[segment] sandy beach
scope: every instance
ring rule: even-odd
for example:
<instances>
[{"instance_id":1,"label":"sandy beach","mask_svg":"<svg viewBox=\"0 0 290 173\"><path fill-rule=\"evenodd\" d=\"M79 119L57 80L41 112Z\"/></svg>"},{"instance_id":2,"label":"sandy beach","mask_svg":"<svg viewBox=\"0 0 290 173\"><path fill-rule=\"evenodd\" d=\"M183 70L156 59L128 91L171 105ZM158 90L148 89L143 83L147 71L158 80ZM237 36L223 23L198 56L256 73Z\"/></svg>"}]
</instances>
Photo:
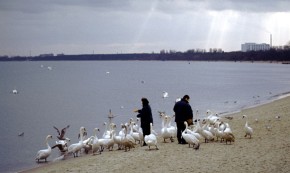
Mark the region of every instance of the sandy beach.
<instances>
[{"instance_id":1,"label":"sandy beach","mask_svg":"<svg viewBox=\"0 0 290 173\"><path fill-rule=\"evenodd\" d=\"M222 120L229 123L235 137L235 142L228 144L217 141L206 143L202 139L199 150L194 150L186 145L177 144L177 140L173 142L164 143L162 139L158 137L158 144L159 150L148 150L148 147L141 147L137 145L129 151L119 150L115 146L113 151L106 150L99 155L83 154L77 158L71 158L56 162L50 161L54 158L49 158L49 163L43 164L39 167L24 171L21 173L50 173L69 172L73 173L82 172L88 173L103 172L124 172L128 173L143 172L175 172L194 172L198 173L215 172L261 172L265 173L269 172L290 172L290 138L289 134L290 116L290 97L288 97L266 104L257 107L246 109L240 112L226 116L234 118L230 120L222 117ZM248 124L255 130L251 139L244 137L245 133L244 130L245 120L241 115L248 115Z\"/></svg>"}]
</instances>

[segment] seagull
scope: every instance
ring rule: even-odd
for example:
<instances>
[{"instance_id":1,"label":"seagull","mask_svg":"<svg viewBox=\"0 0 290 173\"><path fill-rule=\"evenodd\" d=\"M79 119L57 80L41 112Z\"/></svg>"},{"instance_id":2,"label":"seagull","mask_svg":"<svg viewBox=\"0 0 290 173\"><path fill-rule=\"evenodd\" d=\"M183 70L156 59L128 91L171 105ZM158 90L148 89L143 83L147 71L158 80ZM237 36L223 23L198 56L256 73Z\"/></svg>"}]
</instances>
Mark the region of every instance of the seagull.
<instances>
[{"instance_id":1,"label":"seagull","mask_svg":"<svg viewBox=\"0 0 290 173\"><path fill-rule=\"evenodd\" d=\"M15 89L13 89L12 92L14 94L18 94L18 91Z\"/></svg>"},{"instance_id":2,"label":"seagull","mask_svg":"<svg viewBox=\"0 0 290 173\"><path fill-rule=\"evenodd\" d=\"M164 91L163 92L163 96L161 97L166 98L168 97L168 92Z\"/></svg>"},{"instance_id":3,"label":"seagull","mask_svg":"<svg viewBox=\"0 0 290 173\"><path fill-rule=\"evenodd\" d=\"M66 131L70 126L69 124L68 126L62 129L61 132L57 129L59 128L57 128L54 126L53 126L57 131L59 135L59 136L56 137L60 140L66 140L66 138L64 136Z\"/></svg>"}]
</instances>

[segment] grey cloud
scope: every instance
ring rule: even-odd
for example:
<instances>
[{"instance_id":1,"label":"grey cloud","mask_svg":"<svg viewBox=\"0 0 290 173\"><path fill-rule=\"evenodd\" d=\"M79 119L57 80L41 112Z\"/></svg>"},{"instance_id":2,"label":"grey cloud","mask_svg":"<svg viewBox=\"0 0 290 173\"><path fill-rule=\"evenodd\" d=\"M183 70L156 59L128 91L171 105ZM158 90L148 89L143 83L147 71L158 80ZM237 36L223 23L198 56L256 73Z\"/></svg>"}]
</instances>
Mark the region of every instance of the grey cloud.
<instances>
[{"instance_id":1,"label":"grey cloud","mask_svg":"<svg viewBox=\"0 0 290 173\"><path fill-rule=\"evenodd\" d=\"M150 10L153 6L155 9L153 10L159 11L165 13L179 13L199 11L206 10L213 10L215 11L230 10L252 12L286 12L290 11L290 1L286 0L145 0L147 1L141 0L49 0L51 1L43 0L8 0L0 0L0 10L9 11L19 11L25 13L41 13L49 11L53 11L57 9L65 9L71 7L75 7L84 8L90 10L94 10L110 12L122 11L125 12L142 12Z\"/></svg>"}]
</instances>

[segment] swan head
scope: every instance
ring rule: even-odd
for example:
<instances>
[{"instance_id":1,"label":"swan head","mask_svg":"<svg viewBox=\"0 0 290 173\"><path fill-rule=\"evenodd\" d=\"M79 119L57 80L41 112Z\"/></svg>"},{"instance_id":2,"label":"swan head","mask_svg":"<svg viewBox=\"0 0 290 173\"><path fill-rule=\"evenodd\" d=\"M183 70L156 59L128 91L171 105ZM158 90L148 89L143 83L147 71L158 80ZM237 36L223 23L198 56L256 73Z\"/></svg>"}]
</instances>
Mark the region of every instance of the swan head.
<instances>
[{"instance_id":1,"label":"swan head","mask_svg":"<svg viewBox=\"0 0 290 173\"><path fill-rule=\"evenodd\" d=\"M247 118L247 115L243 115L242 118Z\"/></svg>"},{"instance_id":2,"label":"swan head","mask_svg":"<svg viewBox=\"0 0 290 173\"><path fill-rule=\"evenodd\" d=\"M87 132L86 131L85 127L80 127L80 130L83 134L83 132Z\"/></svg>"},{"instance_id":3,"label":"swan head","mask_svg":"<svg viewBox=\"0 0 290 173\"><path fill-rule=\"evenodd\" d=\"M46 138L46 140L51 139L52 139L52 135L48 135Z\"/></svg>"},{"instance_id":4,"label":"swan head","mask_svg":"<svg viewBox=\"0 0 290 173\"><path fill-rule=\"evenodd\" d=\"M164 117L165 116L165 112L159 111L158 112L160 116L160 118Z\"/></svg>"},{"instance_id":5,"label":"swan head","mask_svg":"<svg viewBox=\"0 0 290 173\"><path fill-rule=\"evenodd\" d=\"M112 129L117 127L116 124L112 123L110 125Z\"/></svg>"},{"instance_id":6,"label":"swan head","mask_svg":"<svg viewBox=\"0 0 290 173\"><path fill-rule=\"evenodd\" d=\"M105 123L104 121L103 125L107 125L106 121Z\"/></svg>"},{"instance_id":7,"label":"swan head","mask_svg":"<svg viewBox=\"0 0 290 173\"><path fill-rule=\"evenodd\" d=\"M98 131L99 133L100 129L98 128L94 128L94 131L97 132Z\"/></svg>"}]
</instances>

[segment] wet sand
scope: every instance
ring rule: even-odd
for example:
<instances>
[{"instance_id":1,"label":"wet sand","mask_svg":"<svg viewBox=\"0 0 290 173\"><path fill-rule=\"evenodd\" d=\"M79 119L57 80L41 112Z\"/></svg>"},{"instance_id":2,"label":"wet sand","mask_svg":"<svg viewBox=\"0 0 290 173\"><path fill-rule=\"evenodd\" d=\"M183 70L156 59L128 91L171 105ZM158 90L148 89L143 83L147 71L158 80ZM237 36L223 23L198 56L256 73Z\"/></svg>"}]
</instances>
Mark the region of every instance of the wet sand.
<instances>
[{"instance_id":1,"label":"wet sand","mask_svg":"<svg viewBox=\"0 0 290 173\"><path fill-rule=\"evenodd\" d=\"M177 144L177 141L164 143L162 139L158 137L158 144L159 150L149 149L146 147L141 147L137 145L129 151L119 150L115 146L113 151L105 150L102 154L93 156L84 154L77 158L71 158L56 162L50 161L54 158L49 158L49 163L43 164L39 167L24 171L21 173L51 173L68 172L72 173L83 172L87 173L104 172L123 172L130 173L143 172L147 173L162 172L193 172L197 173L216 172L230 172L234 173L247 172L261 172L265 173L270 172L290 172L290 97L288 97L263 105L257 107L246 109L240 112L226 116L234 118L231 120L224 118L222 120L229 123L235 137L235 142L228 144L217 141L206 143L202 140L199 150L194 150L186 145ZM242 117L244 114L248 116L248 124L255 130L251 139L243 137L245 134L244 129L245 121Z\"/></svg>"}]
</instances>

